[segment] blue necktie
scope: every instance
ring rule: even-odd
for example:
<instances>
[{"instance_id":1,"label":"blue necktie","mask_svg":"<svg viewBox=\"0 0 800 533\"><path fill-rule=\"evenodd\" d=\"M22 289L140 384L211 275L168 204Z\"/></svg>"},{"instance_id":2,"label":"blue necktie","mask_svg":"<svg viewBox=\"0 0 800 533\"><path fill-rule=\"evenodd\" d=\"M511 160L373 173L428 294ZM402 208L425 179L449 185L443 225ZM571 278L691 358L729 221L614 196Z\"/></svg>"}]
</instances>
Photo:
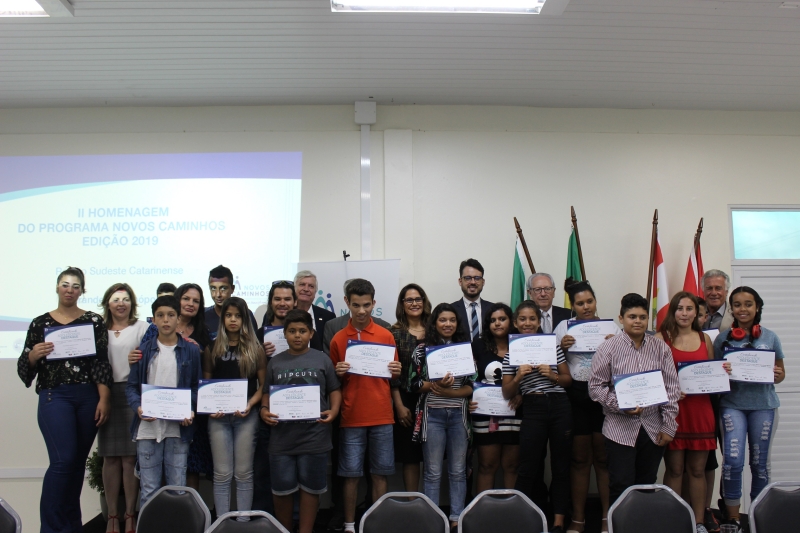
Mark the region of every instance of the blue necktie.
<instances>
[{"instance_id":1,"label":"blue necktie","mask_svg":"<svg viewBox=\"0 0 800 533\"><path fill-rule=\"evenodd\" d=\"M479 325L479 320L477 314L477 303L473 301L470 305L471 309L471 339L473 340L480 335Z\"/></svg>"}]
</instances>

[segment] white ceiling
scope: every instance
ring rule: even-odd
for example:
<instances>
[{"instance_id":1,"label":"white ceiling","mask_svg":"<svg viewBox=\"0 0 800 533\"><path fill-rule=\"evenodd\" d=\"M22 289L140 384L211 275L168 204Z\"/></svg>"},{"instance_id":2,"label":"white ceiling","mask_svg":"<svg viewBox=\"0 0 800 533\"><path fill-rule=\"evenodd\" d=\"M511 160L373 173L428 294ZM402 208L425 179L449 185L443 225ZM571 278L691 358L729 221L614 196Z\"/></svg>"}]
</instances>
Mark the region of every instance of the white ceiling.
<instances>
[{"instance_id":1,"label":"white ceiling","mask_svg":"<svg viewBox=\"0 0 800 533\"><path fill-rule=\"evenodd\" d=\"M329 0L72 0L76 17L52 19L0 19L0 107L297 104L340 104L372 98L380 104L486 104L573 107L764 110L800 110L800 9L780 8L781 0L571 0L561 16L511 15L437 15L331 13Z\"/></svg>"}]
</instances>

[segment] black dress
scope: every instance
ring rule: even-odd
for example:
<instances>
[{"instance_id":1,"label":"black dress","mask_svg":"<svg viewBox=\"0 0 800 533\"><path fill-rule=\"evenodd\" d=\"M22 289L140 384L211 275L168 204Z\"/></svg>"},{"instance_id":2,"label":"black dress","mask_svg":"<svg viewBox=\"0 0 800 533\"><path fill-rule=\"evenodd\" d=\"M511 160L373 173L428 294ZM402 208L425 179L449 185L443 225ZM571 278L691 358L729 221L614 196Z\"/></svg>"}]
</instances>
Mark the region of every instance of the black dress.
<instances>
[{"instance_id":1,"label":"black dress","mask_svg":"<svg viewBox=\"0 0 800 533\"><path fill-rule=\"evenodd\" d=\"M413 354L420 341L406 330L392 327L391 331L394 337L398 352L398 357L402 366L400 382L400 395L404 406L411 411L413 418L419 395L410 391L408 382L409 368ZM396 421L394 425L394 439L395 461L403 464L418 463L423 462L423 454L421 445L412 441L414 426L405 427Z\"/></svg>"},{"instance_id":2,"label":"black dress","mask_svg":"<svg viewBox=\"0 0 800 533\"><path fill-rule=\"evenodd\" d=\"M521 415L519 409L516 416L512 418L493 417L482 415L472 415L474 444L476 446L499 444L504 445L519 445L519 433L521 422ZM483 340L479 337L472 342L472 350L478 374L476 382L498 385L502 385L502 366L503 356L498 356L487 349Z\"/></svg>"}]
</instances>

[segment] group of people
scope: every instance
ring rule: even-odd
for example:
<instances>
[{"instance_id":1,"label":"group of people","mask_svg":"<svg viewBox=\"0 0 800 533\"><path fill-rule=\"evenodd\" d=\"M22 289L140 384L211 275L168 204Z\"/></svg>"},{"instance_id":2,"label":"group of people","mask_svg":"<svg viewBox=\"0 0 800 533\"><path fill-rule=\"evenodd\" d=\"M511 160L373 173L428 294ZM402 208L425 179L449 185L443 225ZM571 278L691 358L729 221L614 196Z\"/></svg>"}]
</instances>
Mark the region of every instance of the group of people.
<instances>
[{"instance_id":1,"label":"group of people","mask_svg":"<svg viewBox=\"0 0 800 533\"><path fill-rule=\"evenodd\" d=\"M728 350L745 347L775 351L774 383L784 380L783 354L778 336L760 324L764 302L754 289L742 286L730 292L729 276L717 269L704 273L705 301L685 291L675 295L658 333L648 332L649 303L637 293L622 297L618 328L593 353L571 351L577 340L568 333L569 320L598 320L597 300L590 282L566 280L565 287L572 309L553 306L556 285L550 274L536 273L527 280L528 297L515 308L481 299L485 270L476 259L467 259L458 268L462 299L433 306L421 286L409 283L398 293L395 324L372 317L376 289L365 279L352 279L343 286L348 313L340 317L312 304L318 286L310 270L272 284L260 326L244 300L234 296L233 273L221 264L209 272L208 289L214 304L206 308L203 288L193 283L159 286L150 324L138 318L136 296L129 284L117 283L107 289L101 303L103 316L77 307L86 286L83 271L71 266L57 275L58 308L32 320L18 366L19 377L39 394L38 418L50 460L41 495L41 530L46 533L81 531L80 497L86 460L98 431L109 532L135 533L137 492L143 505L162 484L198 487L200 474L212 475L217 516L230 510L231 484L235 480L237 510L266 509L291 531L297 516L300 533L312 533L321 494L326 492L329 453L333 467L332 497L345 532L355 533L358 482L366 474L372 501L387 492L387 478L400 462L406 491L417 491L422 478L423 492L438 506L443 466L446 460L449 482L449 520L454 528L473 490L471 463L477 454L476 493L495 488L495 476L502 471L502 487L520 490L550 515L552 532L582 533L586 527L586 504L593 467L602 506L602 531L607 531L607 509L630 485L655 482L662 458L667 463L663 482L689 502L695 514L698 533L720 530L709 508L715 481L717 441L723 454L721 492L725 519L738 526L745 442L749 439L752 499L769 483L769 451L778 399L774 385L732 381L729 395L683 395L675 369L678 363L722 358ZM270 408L270 385L319 384L321 409L317 421L282 421ZM195 415L198 383L202 379L247 379L247 408L230 414ZM665 405L620 409L612 376L654 370L661 371L668 399ZM193 414L182 422L145 417L141 405L143 384L191 389ZM425 349L453 343L471 343L476 374L430 379ZM55 345L45 341L45 328L91 324L97 353L90 357L47 360ZM510 365L509 334L556 334L557 365ZM397 347L385 379L351 373L345 355L350 340ZM499 385L515 415L500 417L473 414L478 405L471 399L475 384ZM288 349L280 352L263 334L267 328L282 328ZM544 473L549 447L551 478L548 488ZM121 489L125 496L124 516L117 505ZM715 342L703 330L719 329Z\"/></svg>"}]
</instances>

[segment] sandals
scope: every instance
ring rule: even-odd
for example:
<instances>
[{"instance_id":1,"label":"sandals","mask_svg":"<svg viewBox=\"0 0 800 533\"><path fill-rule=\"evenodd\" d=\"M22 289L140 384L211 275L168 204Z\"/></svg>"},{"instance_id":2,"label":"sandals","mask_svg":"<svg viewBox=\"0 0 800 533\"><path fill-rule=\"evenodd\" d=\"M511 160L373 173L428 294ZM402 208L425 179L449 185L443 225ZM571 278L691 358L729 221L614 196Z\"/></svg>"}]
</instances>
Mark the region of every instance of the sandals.
<instances>
[{"instance_id":1,"label":"sandals","mask_svg":"<svg viewBox=\"0 0 800 533\"><path fill-rule=\"evenodd\" d=\"M570 525L575 524L577 524L583 526L581 530L582 531L580 531L573 529L569 529L565 532L568 533L583 533L584 530L585 532L585 521L579 521L572 519Z\"/></svg>"},{"instance_id":2,"label":"sandals","mask_svg":"<svg viewBox=\"0 0 800 533\"><path fill-rule=\"evenodd\" d=\"M124 518L126 526L127 526L127 522L130 518L134 526L130 529L126 529L125 533L136 533L136 529L135 516L132 514L125 513L125 517Z\"/></svg>"},{"instance_id":3,"label":"sandals","mask_svg":"<svg viewBox=\"0 0 800 533\"><path fill-rule=\"evenodd\" d=\"M114 533L119 533L119 520L118 515L108 515L108 523L112 524L112 527L111 532ZM112 520L117 520L117 526L115 529L113 526ZM107 525L107 532L108 530L108 524Z\"/></svg>"}]
</instances>

